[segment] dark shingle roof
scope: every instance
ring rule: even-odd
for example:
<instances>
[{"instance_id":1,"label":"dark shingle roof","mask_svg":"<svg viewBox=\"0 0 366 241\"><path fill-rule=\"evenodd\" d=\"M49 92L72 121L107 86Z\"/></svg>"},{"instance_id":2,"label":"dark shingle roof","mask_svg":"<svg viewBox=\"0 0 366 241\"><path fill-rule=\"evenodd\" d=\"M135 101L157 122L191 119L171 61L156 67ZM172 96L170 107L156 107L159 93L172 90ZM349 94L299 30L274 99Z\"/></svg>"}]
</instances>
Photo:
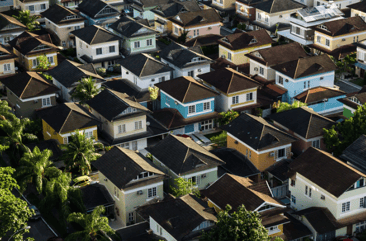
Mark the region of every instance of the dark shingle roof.
<instances>
[{"instance_id":1,"label":"dark shingle roof","mask_svg":"<svg viewBox=\"0 0 366 241\"><path fill-rule=\"evenodd\" d=\"M356 17L351 17L332 21L326 22L321 25L324 25L327 29L328 30L323 29L318 26L316 27L316 31L318 31L331 36L338 36L351 33L355 33L363 31L366 31L366 24L360 16L354 16Z\"/></svg>"},{"instance_id":2,"label":"dark shingle roof","mask_svg":"<svg viewBox=\"0 0 366 241\"><path fill-rule=\"evenodd\" d=\"M336 221L334 217L330 211L326 208L316 207L312 207L293 213L296 215L301 216L305 216L308 221L311 225L316 231L316 232L320 234L324 234L329 232L334 231L339 228L336 225Z\"/></svg>"},{"instance_id":3,"label":"dark shingle roof","mask_svg":"<svg viewBox=\"0 0 366 241\"><path fill-rule=\"evenodd\" d=\"M122 66L130 71L134 74L139 77L144 77L157 74L169 72L173 71L174 69L165 64L160 61L155 59L147 54L143 53L141 54L133 55L123 59L122 59L116 62Z\"/></svg>"},{"instance_id":4,"label":"dark shingle roof","mask_svg":"<svg viewBox=\"0 0 366 241\"><path fill-rule=\"evenodd\" d=\"M142 90L136 88L134 84L130 81L126 79L118 79L116 80L112 80L104 82L103 85L105 87L121 93L126 93L128 96L133 97L139 102L150 101L150 93L148 90L140 91Z\"/></svg>"},{"instance_id":5,"label":"dark shingle roof","mask_svg":"<svg viewBox=\"0 0 366 241\"><path fill-rule=\"evenodd\" d=\"M226 94L228 94L236 92L253 88L257 88L261 86L261 84L249 77L236 71L231 68L218 69L218 70L200 75L196 76L203 80L210 85L214 86L217 89Z\"/></svg>"},{"instance_id":6,"label":"dark shingle roof","mask_svg":"<svg viewBox=\"0 0 366 241\"><path fill-rule=\"evenodd\" d=\"M99 0L86 0L88 1L83 1L78 5L77 9L81 12L87 15L92 18L94 18L96 14L98 14L101 10L107 6L111 8L112 9L114 9L114 8L103 1ZM108 14L110 15L119 14L118 9L117 11L116 8L114 13ZM105 16L106 15L102 16L105 17Z\"/></svg>"},{"instance_id":7,"label":"dark shingle roof","mask_svg":"<svg viewBox=\"0 0 366 241\"><path fill-rule=\"evenodd\" d=\"M100 173L101 173L114 184L117 188L122 189L126 188L134 178L135 179L142 172L150 172L156 174L153 176L144 180L150 180L154 179L159 176L163 176L165 174L159 170L155 167L149 162L135 151L118 147L115 146L96 161L91 164L98 169Z\"/></svg>"},{"instance_id":8,"label":"dark shingle roof","mask_svg":"<svg viewBox=\"0 0 366 241\"><path fill-rule=\"evenodd\" d=\"M160 89L182 103L187 103L195 101L213 97L219 94L204 85L200 83L193 78L189 76L183 76L175 79L170 80L159 83L155 85Z\"/></svg>"},{"instance_id":9,"label":"dark shingle roof","mask_svg":"<svg viewBox=\"0 0 366 241\"><path fill-rule=\"evenodd\" d=\"M64 20L65 17L75 15L79 16L78 15L75 11L58 4L54 4L56 5L53 5L45 11L41 13L42 16L48 19L54 23L66 22L70 22L70 20ZM83 18L80 18L76 19L70 19L73 21L77 20L78 21L82 21L85 19Z\"/></svg>"},{"instance_id":10,"label":"dark shingle roof","mask_svg":"<svg viewBox=\"0 0 366 241\"><path fill-rule=\"evenodd\" d=\"M46 81L42 76L35 72L24 72L2 79L1 78L1 82L8 88L17 96L22 99L26 99L46 95L56 93L59 89L54 85Z\"/></svg>"},{"instance_id":11,"label":"dark shingle roof","mask_svg":"<svg viewBox=\"0 0 366 241\"><path fill-rule=\"evenodd\" d=\"M263 150L285 145L296 141L296 139L265 121L263 118L248 114L242 114L233 121L227 125L222 128L225 130L236 138L248 145L255 150Z\"/></svg>"},{"instance_id":12,"label":"dark shingle roof","mask_svg":"<svg viewBox=\"0 0 366 241\"><path fill-rule=\"evenodd\" d=\"M284 225L283 226L283 232L286 238L286 240L294 240L306 237L308 237L312 236L312 233L308 227L306 226L300 221L291 216L290 214L286 213L284 214L290 221L291 222Z\"/></svg>"},{"instance_id":13,"label":"dark shingle roof","mask_svg":"<svg viewBox=\"0 0 366 241\"><path fill-rule=\"evenodd\" d=\"M154 146L146 148L148 151L171 170L178 175L193 173L212 168L224 164L224 162L213 154L208 151L199 145L189 138L180 137L172 135L168 136Z\"/></svg>"},{"instance_id":14,"label":"dark shingle roof","mask_svg":"<svg viewBox=\"0 0 366 241\"><path fill-rule=\"evenodd\" d=\"M292 0L270 0L266 1L262 1L262 2L255 5L255 8L263 11L269 13L275 13L287 11L291 10L295 10L297 9L307 7L304 5L299 3Z\"/></svg>"},{"instance_id":15,"label":"dark shingle roof","mask_svg":"<svg viewBox=\"0 0 366 241\"><path fill-rule=\"evenodd\" d=\"M50 157L50 161L59 159L62 155L63 153L59 146L60 144L57 140L53 139L49 139L49 140L40 141L39 143L30 143L25 145L32 151L33 151L36 146L38 147L40 151L47 149L52 151L52 156Z\"/></svg>"},{"instance_id":16,"label":"dark shingle roof","mask_svg":"<svg viewBox=\"0 0 366 241\"><path fill-rule=\"evenodd\" d=\"M296 99L302 102L309 104L318 102L327 99L341 96L346 95L346 93L340 90L332 88L326 87L315 87L305 91L294 97L294 99Z\"/></svg>"},{"instance_id":17,"label":"dark shingle roof","mask_svg":"<svg viewBox=\"0 0 366 241\"><path fill-rule=\"evenodd\" d=\"M352 4L347 6L349 8L358 10L362 12L366 12L366 2L362 1L360 1L360 2Z\"/></svg>"},{"instance_id":18,"label":"dark shingle roof","mask_svg":"<svg viewBox=\"0 0 366 241\"><path fill-rule=\"evenodd\" d=\"M260 30L247 32L243 32L231 34L226 36L218 41L219 44L233 50L237 50L246 48L259 46L273 43L273 41L265 29Z\"/></svg>"},{"instance_id":19,"label":"dark shingle roof","mask_svg":"<svg viewBox=\"0 0 366 241\"><path fill-rule=\"evenodd\" d=\"M88 185L80 188L82 195L84 205L87 212L90 211L90 212L96 207L102 205L106 207L112 204L114 204L114 199L113 199L105 186L98 183L90 185Z\"/></svg>"},{"instance_id":20,"label":"dark shingle roof","mask_svg":"<svg viewBox=\"0 0 366 241\"><path fill-rule=\"evenodd\" d=\"M340 160L328 153L324 151L311 147L310 147L292 162L289 166L291 174L299 173L300 174L328 192L336 197L340 196L346 191L357 181L362 177L366 177L366 175L360 172L354 168L346 164Z\"/></svg>"},{"instance_id":21,"label":"dark shingle roof","mask_svg":"<svg viewBox=\"0 0 366 241\"><path fill-rule=\"evenodd\" d=\"M339 157L359 169L364 173L366 173L366 135L362 135L344 150L342 155Z\"/></svg>"},{"instance_id":22,"label":"dark shingle roof","mask_svg":"<svg viewBox=\"0 0 366 241\"><path fill-rule=\"evenodd\" d=\"M323 128L329 128L336 123L328 118L322 116L314 111L310 108L306 107L301 107L294 109L285 111L271 115L269 118L273 120L297 134L306 139L310 139L316 137L323 136Z\"/></svg>"},{"instance_id":23,"label":"dark shingle roof","mask_svg":"<svg viewBox=\"0 0 366 241\"><path fill-rule=\"evenodd\" d=\"M6 15L2 13L0 13L0 30L7 26L7 25L12 24L19 26L21 28L27 29L27 27L23 24L13 17Z\"/></svg>"},{"instance_id":24,"label":"dark shingle roof","mask_svg":"<svg viewBox=\"0 0 366 241\"><path fill-rule=\"evenodd\" d=\"M64 60L66 61L61 62L58 66L48 71L49 76L50 75L67 88L71 87L74 85L83 78L92 77L92 78L97 80L97 82L103 81L103 77L99 76L97 72L93 65L94 64L81 64L68 60Z\"/></svg>"},{"instance_id":25,"label":"dark shingle roof","mask_svg":"<svg viewBox=\"0 0 366 241\"><path fill-rule=\"evenodd\" d=\"M274 164L266 169L266 171L270 173L275 177L280 180L284 182L288 180L288 175L289 165L292 161L292 159L283 159L279 161L278 161Z\"/></svg>"},{"instance_id":26,"label":"dark shingle roof","mask_svg":"<svg viewBox=\"0 0 366 241\"><path fill-rule=\"evenodd\" d=\"M37 34L26 31L24 31L24 32L9 42L10 46L11 46L16 49L24 55L31 53L42 52L47 51L58 50L57 46L55 46L52 42L50 35L48 34L37 35ZM40 45L44 45L48 47L50 49L34 50L34 49Z\"/></svg>"},{"instance_id":27,"label":"dark shingle roof","mask_svg":"<svg viewBox=\"0 0 366 241\"><path fill-rule=\"evenodd\" d=\"M144 221L146 222L141 222L137 224L128 226L117 230L115 230L122 239L124 241L167 241L163 238L153 233L147 233L150 228L149 221Z\"/></svg>"},{"instance_id":28,"label":"dark shingle roof","mask_svg":"<svg viewBox=\"0 0 366 241\"><path fill-rule=\"evenodd\" d=\"M159 4L156 8L151 11L155 13L156 14L167 18L169 17L173 17L180 13L180 12L189 11L189 12L200 11L201 9L200 7L196 1L188 0L190 1L171 1L168 3Z\"/></svg>"},{"instance_id":29,"label":"dark shingle roof","mask_svg":"<svg viewBox=\"0 0 366 241\"><path fill-rule=\"evenodd\" d=\"M103 43L113 41L121 39L120 38L107 30L101 27L96 25L86 27L70 32L80 39L90 45L95 44ZM84 2L88 2L89 0L88 1L84 1Z\"/></svg>"},{"instance_id":30,"label":"dark shingle roof","mask_svg":"<svg viewBox=\"0 0 366 241\"><path fill-rule=\"evenodd\" d=\"M118 33L128 38L155 34L156 32L149 26L147 21L143 19L140 19L136 20L126 16L123 16L118 20L111 25L109 27Z\"/></svg>"},{"instance_id":31,"label":"dark shingle roof","mask_svg":"<svg viewBox=\"0 0 366 241\"><path fill-rule=\"evenodd\" d=\"M206 9L204 10L197 11L191 12L185 12L177 14L174 18L171 18L171 22L172 21L186 27L190 26L199 25L206 25L216 23L220 23L221 19L219 15L216 11L215 9Z\"/></svg>"}]
</instances>

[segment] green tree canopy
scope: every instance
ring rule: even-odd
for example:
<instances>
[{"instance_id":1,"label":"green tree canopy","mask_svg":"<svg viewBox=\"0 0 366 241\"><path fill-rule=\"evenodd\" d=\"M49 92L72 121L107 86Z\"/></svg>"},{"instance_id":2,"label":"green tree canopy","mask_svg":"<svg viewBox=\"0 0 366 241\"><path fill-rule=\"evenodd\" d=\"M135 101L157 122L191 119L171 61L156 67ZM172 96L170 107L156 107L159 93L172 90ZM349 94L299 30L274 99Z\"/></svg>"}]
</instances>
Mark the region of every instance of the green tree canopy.
<instances>
[{"instance_id":1,"label":"green tree canopy","mask_svg":"<svg viewBox=\"0 0 366 241\"><path fill-rule=\"evenodd\" d=\"M298 108L303 106L307 106L307 104L299 101L295 101L291 104L284 102L278 101L273 104L273 107L277 109L276 111L277 113L289 110Z\"/></svg>"},{"instance_id":2,"label":"green tree canopy","mask_svg":"<svg viewBox=\"0 0 366 241\"><path fill-rule=\"evenodd\" d=\"M33 31L37 29L40 24L37 20L40 17L38 16L31 16L30 14L30 10L24 10L20 11L18 16L13 15L14 19L15 18L22 23L27 27L29 31Z\"/></svg>"},{"instance_id":3,"label":"green tree canopy","mask_svg":"<svg viewBox=\"0 0 366 241\"><path fill-rule=\"evenodd\" d=\"M45 55L38 56L37 59L38 64L36 68L43 71L48 70L51 65L51 64L48 59L46 55L44 54ZM48 77L46 76L45 76L46 78Z\"/></svg>"},{"instance_id":4,"label":"green tree canopy","mask_svg":"<svg viewBox=\"0 0 366 241\"><path fill-rule=\"evenodd\" d=\"M159 88L155 86L153 87L148 87L148 88L150 95L150 99L153 101L157 99L159 95Z\"/></svg>"},{"instance_id":5,"label":"green tree canopy","mask_svg":"<svg viewBox=\"0 0 366 241\"><path fill-rule=\"evenodd\" d=\"M93 80L92 77L87 77L89 78L84 78L80 80L73 93L72 92L72 97L78 99L76 100L80 100L81 103L85 103L88 99L89 100L93 98L100 93L103 89L102 87L100 88L98 88L96 84L96 80Z\"/></svg>"},{"instance_id":6,"label":"green tree canopy","mask_svg":"<svg viewBox=\"0 0 366 241\"><path fill-rule=\"evenodd\" d=\"M8 120L12 121L12 120L16 119L16 117L11 111L11 107L9 107L8 102L4 100L0 100L0 120Z\"/></svg>"},{"instance_id":7,"label":"green tree canopy","mask_svg":"<svg viewBox=\"0 0 366 241\"><path fill-rule=\"evenodd\" d=\"M220 125L226 125L233 121L233 120L239 116L239 113L235 111L231 110L226 111L228 112L223 112L219 113L220 116L219 121Z\"/></svg>"},{"instance_id":8,"label":"green tree canopy","mask_svg":"<svg viewBox=\"0 0 366 241\"><path fill-rule=\"evenodd\" d=\"M172 193L174 196L179 197L188 194L193 194L199 197L200 195L200 194L199 190L195 187L196 183L192 182L192 180L190 179L186 180L183 178L178 178L174 180L174 186L170 186Z\"/></svg>"}]
</instances>

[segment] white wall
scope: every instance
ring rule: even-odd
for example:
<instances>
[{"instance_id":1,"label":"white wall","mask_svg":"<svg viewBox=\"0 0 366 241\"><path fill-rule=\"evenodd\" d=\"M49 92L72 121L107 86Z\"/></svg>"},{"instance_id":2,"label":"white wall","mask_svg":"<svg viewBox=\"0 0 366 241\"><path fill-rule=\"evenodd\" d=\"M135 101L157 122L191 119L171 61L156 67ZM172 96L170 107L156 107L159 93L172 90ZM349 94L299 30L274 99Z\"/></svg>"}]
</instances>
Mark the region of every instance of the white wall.
<instances>
[{"instance_id":1,"label":"white wall","mask_svg":"<svg viewBox=\"0 0 366 241\"><path fill-rule=\"evenodd\" d=\"M178 241L172 236L164 229L151 217L149 217L150 228L156 235L164 237L167 241ZM162 232L160 234L160 227Z\"/></svg>"},{"instance_id":2,"label":"white wall","mask_svg":"<svg viewBox=\"0 0 366 241\"><path fill-rule=\"evenodd\" d=\"M89 45L77 37L76 38L76 43L77 57L80 59L81 56L85 55L93 59L100 59L119 55L119 44L118 40L105 43ZM115 46L115 52L110 53L109 50L109 46ZM98 55L96 53L96 49L98 48L102 48L102 54Z\"/></svg>"},{"instance_id":3,"label":"white wall","mask_svg":"<svg viewBox=\"0 0 366 241\"><path fill-rule=\"evenodd\" d=\"M183 76L188 76L188 72L193 70L194 72L194 78L197 78L197 74L198 75L210 72L211 71L210 64L207 64L195 65L191 67L181 69L174 65L162 58L161 61L166 64L167 64L174 69L173 74L173 78L175 78Z\"/></svg>"},{"instance_id":4,"label":"white wall","mask_svg":"<svg viewBox=\"0 0 366 241\"><path fill-rule=\"evenodd\" d=\"M149 86L153 86L154 84L159 83L159 80L161 77L165 77L165 81L170 80L171 74L170 72L167 72L149 76L140 78L127 69L122 66L121 67L121 77L128 80L132 83L134 84L141 89L144 90L148 89ZM151 80L154 79L154 81Z\"/></svg>"}]
</instances>

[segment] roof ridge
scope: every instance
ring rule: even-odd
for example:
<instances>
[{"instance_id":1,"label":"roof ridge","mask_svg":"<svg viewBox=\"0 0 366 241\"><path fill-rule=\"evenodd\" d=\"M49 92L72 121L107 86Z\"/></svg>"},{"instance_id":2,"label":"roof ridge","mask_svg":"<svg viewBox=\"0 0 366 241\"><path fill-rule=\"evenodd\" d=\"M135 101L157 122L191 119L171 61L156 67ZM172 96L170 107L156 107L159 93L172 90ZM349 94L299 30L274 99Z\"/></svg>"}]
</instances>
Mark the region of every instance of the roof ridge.
<instances>
[{"instance_id":1,"label":"roof ridge","mask_svg":"<svg viewBox=\"0 0 366 241\"><path fill-rule=\"evenodd\" d=\"M188 154L190 150L191 149L187 146L180 142L182 144L187 147L187 151L185 156L183 160L183 162L180 168L178 175L180 175L182 168L183 170L183 165L184 165L187 159Z\"/></svg>"},{"instance_id":2,"label":"roof ridge","mask_svg":"<svg viewBox=\"0 0 366 241\"><path fill-rule=\"evenodd\" d=\"M228 88L226 94L230 93L229 92L229 90L231 86L233 78L235 74L236 73L232 72L232 76L231 76Z\"/></svg>"},{"instance_id":3,"label":"roof ridge","mask_svg":"<svg viewBox=\"0 0 366 241\"><path fill-rule=\"evenodd\" d=\"M93 44L93 42L97 34L100 29L98 27L97 30L94 35L91 41L90 40L90 44ZM95 26L94 24L93 26Z\"/></svg>"},{"instance_id":4,"label":"roof ridge","mask_svg":"<svg viewBox=\"0 0 366 241\"><path fill-rule=\"evenodd\" d=\"M24 88L22 92L19 97L20 98L22 98L22 96L30 83L32 81L33 77L31 76L30 76L32 78L29 79L27 84Z\"/></svg>"},{"instance_id":5,"label":"roof ridge","mask_svg":"<svg viewBox=\"0 0 366 241\"><path fill-rule=\"evenodd\" d=\"M301 59L300 57L297 61L296 67L294 75L294 79L298 77L297 76L298 67L300 63L299 63Z\"/></svg>"},{"instance_id":6,"label":"roof ridge","mask_svg":"<svg viewBox=\"0 0 366 241\"><path fill-rule=\"evenodd\" d=\"M269 13L273 12L272 11L273 6L276 0L273 0L272 5L271 3L271 7Z\"/></svg>"},{"instance_id":7,"label":"roof ridge","mask_svg":"<svg viewBox=\"0 0 366 241\"><path fill-rule=\"evenodd\" d=\"M306 90L306 95L304 103L306 103L309 97L310 91L308 90Z\"/></svg>"},{"instance_id":8,"label":"roof ridge","mask_svg":"<svg viewBox=\"0 0 366 241\"><path fill-rule=\"evenodd\" d=\"M184 103L186 97L189 90L191 86L192 80L191 82L188 78L187 80L189 81L189 85L188 86L185 94L182 100L182 103Z\"/></svg>"},{"instance_id":9,"label":"roof ridge","mask_svg":"<svg viewBox=\"0 0 366 241\"><path fill-rule=\"evenodd\" d=\"M70 109L70 111L66 118L65 119L65 120L60 128L59 132L61 133L63 128L71 114L71 112L74 110Z\"/></svg>"},{"instance_id":10,"label":"roof ridge","mask_svg":"<svg viewBox=\"0 0 366 241\"><path fill-rule=\"evenodd\" d=\"M313 115L311 112L310 117L308 123L306 134L306 135L305 139L306 137L307 139L308 135L310 128L310 124L312 120Z\"/></svg>"},{"instance_id":11,"label":"roof ridge","mask_svg":"<svg viewBox=\"0 0 366 241\"><path fill-rule=\"evenodd\" d=\"M145 67L146 66L149 59L150 58L146 58L146 60L143 67L142 67L141 71L139 75L140 78L141 76L141 75Z\"/></svg>"}]
</instances>

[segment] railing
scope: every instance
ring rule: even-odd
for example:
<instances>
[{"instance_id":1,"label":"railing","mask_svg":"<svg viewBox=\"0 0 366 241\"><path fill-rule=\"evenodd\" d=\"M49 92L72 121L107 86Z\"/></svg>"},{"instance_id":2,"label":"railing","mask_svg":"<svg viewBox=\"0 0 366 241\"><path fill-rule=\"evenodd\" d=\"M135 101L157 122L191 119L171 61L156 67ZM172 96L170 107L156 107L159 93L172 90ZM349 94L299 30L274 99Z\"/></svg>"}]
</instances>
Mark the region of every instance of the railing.
<instances>
[{"instance_id":1,"label":"railing","mask_svg":"<svg viewBox=\"0 0 366 241\"><path fill-rule=\"evenodd\" d=\"M272 193L275 198L282 198L286 197L289 191L288 188L288 184L286 184L284 185L271 188Z\"/></svg>"}]
</instances>

